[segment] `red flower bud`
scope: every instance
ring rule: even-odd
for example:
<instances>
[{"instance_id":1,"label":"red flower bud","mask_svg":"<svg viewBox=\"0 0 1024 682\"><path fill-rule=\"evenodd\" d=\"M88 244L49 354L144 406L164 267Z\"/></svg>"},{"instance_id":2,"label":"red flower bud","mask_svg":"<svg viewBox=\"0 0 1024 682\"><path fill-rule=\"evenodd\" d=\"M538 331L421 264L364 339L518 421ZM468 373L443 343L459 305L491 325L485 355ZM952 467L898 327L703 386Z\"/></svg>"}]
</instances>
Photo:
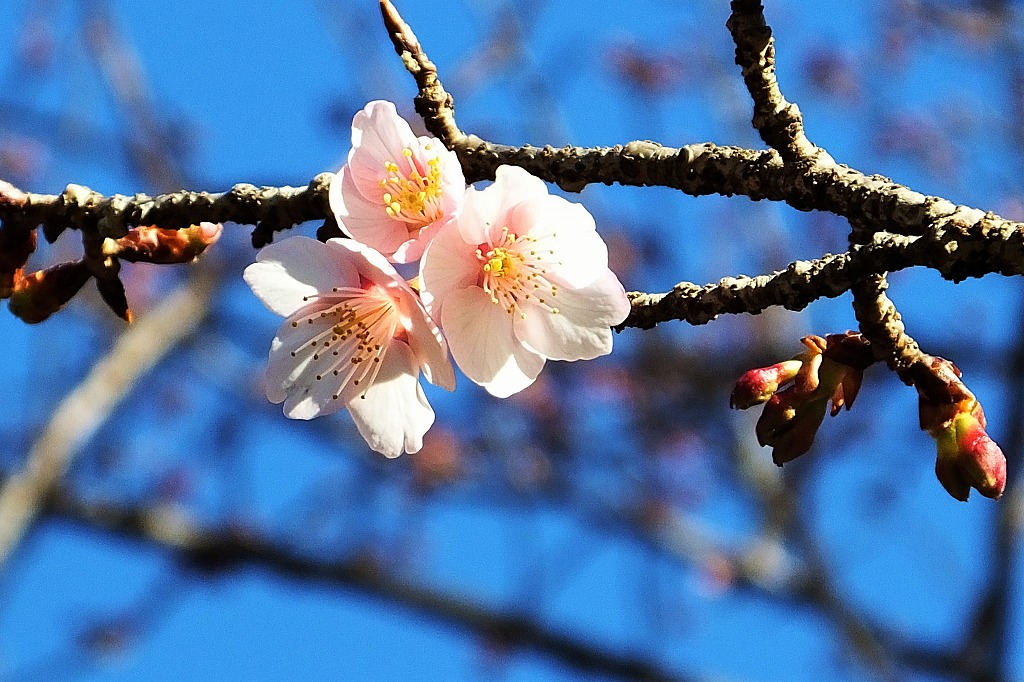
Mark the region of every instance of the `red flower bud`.
<instances>
[{"instance_id":1,"label":"red flower bud","mask_svg":"<svg viewBox=\"0 0 1024 682\"><path fill-rule=\"evenodd\" d=\"M778 467L809 451L825 415L827 398L801 396L794 386L772 396L766 404L756 426L755 431L760 445L773 447L773 461Z\"/></svg>"},{"instance_id":2,"label":"red flower bud","mask_svg":"<svg viewBox=\"0 0 1024 682\"><path fill-rule=\"evenodd\" d=\"M761 403L766 403L756 427L758 443L773 446L773 461L779 466L810 450L830 400L833 417L844 407L850 409L860 389L864 369L874 361L869 346L858 333L847 332L826 337L810 336L800 339L808 350L792 359L764 368L752 370L743 375L735 386L730 399L731 406L743 409ZM792 385L779 392L779 387L791 381Z\"/></svg>"},{"instance_id":3,"label":"red flower bud","mask_svg":"<svg viewBox=\"0 0 1024 682\"><path fill-rule=\"evenodd\" d=\"M120 278L115 276L107 279L98 279L96 283L101 297L108 306L113 312L124 320L130 324L133 320L133 315L127 301L125 290L124 286Z\"/></svg>"}]
</instances>

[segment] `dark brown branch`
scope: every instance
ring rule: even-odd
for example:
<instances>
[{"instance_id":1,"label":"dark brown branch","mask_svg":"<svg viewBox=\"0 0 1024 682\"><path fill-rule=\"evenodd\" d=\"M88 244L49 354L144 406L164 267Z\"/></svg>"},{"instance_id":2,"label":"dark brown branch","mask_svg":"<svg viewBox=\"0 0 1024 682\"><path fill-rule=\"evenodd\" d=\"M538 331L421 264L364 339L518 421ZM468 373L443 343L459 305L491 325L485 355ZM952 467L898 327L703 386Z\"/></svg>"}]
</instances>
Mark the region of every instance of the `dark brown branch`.
<instances>
[{"instance_id":1,"label":"dark brown branch","mask_svg":"<svg viewBox=\"0 0 1024 682\"><path fill-rule=\"evenodd\" d=\"M806 138L801 114L796 104L787 101L780 90L776 76L774 39L770 27L766 24L761 0L732 0L731 5L732 14L726 24L736 45L735 63L741 67L745 84L754 102L754 112L752 123L766 144L779 151L785 161L796 161L810 159L822 152Z\"/></svg>"},{"instance_id":2,"label":"dark brown branch","mask_svg":"<svg viewBox=\"0 0 1024 682\"><path fill-rule=\"evenodd\" d=\"M255 224L254 241L258 247L270 242L273 233L310 220L323 220L330 212L328 194L332 173L323 173L313 178L307 187L259 187L241 183L224 193L181 191L152 197L142 194L105 196L79 185L71 185L60 195L24 194L6 183L0 187L0 220L27 227L42 225L48 240L53 241L68 227L116 239L125 235L131 226L155 225L168 229L181 229L200 222Z\"/></svg>"},{"instance_id":3,"label":"dark brown branch","mask_svg":"<svg viewBox=\"0 0 1024 682\"><path fill-rule=\"evenodd\" d=\"M331 561L310 557L247 529L229 527L217 529L199 527L182 516L165 510L86 503L65 492L59 492L51 496L46 511L89 528L98 528L140 541L176 550L197 569L207 573L230 571L248 564L260 566L282 577L352 589L373 597L423 613L476 634L500 646L532 648L584 672L627 679L657 681L682 679L648 660L603 649L596 645L549 629L526 615L514 613L503 614L464 598L418 585L390 571L386 565L370 557Z\"/></svg>"},{"instance_id":4,"label":"dark brown branch","mask_svg":"<svg viewBox=\"0 0 1024 682\"><path fill-rule=\"evenodd\" d=\"M1022 270L1024 225L938 198L925 196L880 176L870 176L836 164L785 164L779 152L700 144L676 149L643 140L609 148L508 147L462 134L455 124L451 99L413 33L387 0L382 1L382 11L397 49L419 85L425 122L457 151L469 182L491 178L499 165L516 164L543 179L577 191L592 183L672 187L695 196L714 194L780 201L800 210L822 210L846 217L859 229L854 236L859 244L848 254L792 264L786 271L757 278L731 278L703 287L683 282L668 294L633 294L634 311L622 326L648 327L671 318L702 324L723 313L758 312L776 304L798 311L816 298L840 295L865 276L916 266L932 267L953 281L994 272L1018 275ZM273 233L304 221L330 219L328 191L332 175L324 172L302 189L237 185L225 194L180 192L158 196L106 197L73 184L61 195L25 195L9 185L0 185L0 221L24 230L41 224L51 240L68 227L120 238L131 226L156 224L164 228L181 228L203 221L257 224L252 240L257 247L272 241ZM893 234L922 235L918 240L897 239ZM885 226L886 234L866 226ZM760 4L735 3L749 9Z\"/></svg>"},{"instance_id":5,"label":"dark brown branch","mask_svg":"<svg viewBox=\"0 0 1024 682\"><path fill-rule=\"evenodd\" d=\"M715 284L701 286L688 282L679 283L671 291L658 294L630 293L632 312L618 329L630 327L649 328L668 320L682 320L692 324L704 324L723 314L758 313L774 305L796 311L823 297L837 297L881 273L924 265L938 271L946 278L955 281L996 271L1005 275L1024 274L1024 228L1007 233L986 231L987 219L969 229L944 231L918 237L879 234L872 244L854 246L850 252L838 255L827 255L814 261L796 261L783 271L758 277L728 277ZM874 337L864 334L882 348L888 348L891 336L888 325L899 318L890 301L885 311L885 318L870 328Z\"/></svg>"},{"instance_id":6,"label":"dark brown branch","mask_svg":"<svg viewBox=\"0 0 1024 682\"><path fill-rule=\"evenodd\" d=\"M852 287L854 298L854 310L864 337L870 341L873 353L876 359L884 362L906 382L912 385L912 380L909 373L910 368L917 363L926 361L926 357L912 337L907 334L900 314L885 293L889 286L884 273L876 273L856 282Z\"/></svg>"},{"instance_id":7,"label":"dark brown branch","mask_svg":"<svg viewBox=\"0 0 1024 682\"><path fill-rule=\"evenodd\" d=\"M384 22L396 51L401 58L406 69L414 76L420 92L414 99L415 110L424 119L427 129L450 148L465 137L455 122L453 99L440 82L435 65L428 59L417 38L408 25L401 17L390 0L379 0Z\"/></svg>"},{"instance_id":8,"label":"dark brown branch","mask_svg":"<svg viewBox=\"0 0 1024 682\"><path fill-rule=\"evenodd\" d=\"M881 176L868 176L844 166L810 167L785 166L777 153L703 143L676 149L643 140L608 148L544 148L495 145L470 136L456 146L469 182L493 178L498 165L519 165L537 176L573 191L592 183L671 187L695 196L716 194L782 201L802 211L819 210L880 226L893 233L917 235L947 226L1005 235L1022 226L940 198L922 195ZM185 191L150 197L144 195L107 197L73 184L61 195L28 194L26 199L4 201L5 192L0 186L0 220L13 220L25 225L44 224L51 239L67 227L99 231L102 236L122 237L129 226L150 225L179 229L201 221L257 224L265 231L286 229L300 222L325 219L330 213L327 195L332 175L324 172L313 179L306 188L238 186L219 194Z\"/></svg>"}]
</instances>

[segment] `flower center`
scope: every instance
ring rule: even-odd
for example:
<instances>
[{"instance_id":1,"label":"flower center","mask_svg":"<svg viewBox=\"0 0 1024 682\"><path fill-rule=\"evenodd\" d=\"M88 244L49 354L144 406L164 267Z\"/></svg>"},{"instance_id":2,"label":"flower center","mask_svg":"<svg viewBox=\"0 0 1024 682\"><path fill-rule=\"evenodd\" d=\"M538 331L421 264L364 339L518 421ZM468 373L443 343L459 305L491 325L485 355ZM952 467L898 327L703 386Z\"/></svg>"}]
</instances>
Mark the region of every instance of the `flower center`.
<instances>
[{"instance_id":1,"label":"flower center","mask_svg":"<svg viewBox=\"0 0 1024 682\"><path fill-rule=\"evenodd\" d=\"M442 191L440 183L442 175L440 157L435 155L426 161L426 168L410 147L403 150L405 171L396 161L387 161L384 165L387 177L379 181L383 201L387 215L394 219L406 222L409 233L413 233L437 220L444 213L440 202ZM427 144L424 149L429 152L433 145Z\"/></svg>"},{"instance_id":2,"label":"flower center","mask_svg":"<svg viewBox=\"0 0 1024 682\"><path fill-rule=\"evenodd\" d=\"M483 266L483 271L494 277L500 278L506 275L513 276L511 271L514 266L513 257L509 254L508 249L501 247L497 247L488 251L486 255L487 259Z\"/></svg>"},{"instance_id":3,"label":"flower center","mask_svg":"<svg viewBox=\"0 0 1024 682\"><path fill-rule=\"evenodd\" d=\"M499 244L481 244L476 251L476 256L481 265L480 285L491 298L492 303L502 305L509 315L518 313L522 318L526 318L526 307L536 307L557 315L559 310L551 305L547 299L557 297L558 287L547 278L546 258L555 254L554 250L543 251L537 248L537 239L530 236L519 237L504 226Z\"/></svg>"},{"instance_id":4,"label":"flower center","mask_svg":"<svg viewBox=\"0 0 1024 682\"><path fill-rule=\"evenodd\" d=\"M294 357L304 350L312 352L312 361L316 366L316 381L331 378L339 386L332 397L336 400L351 380L352 386L362 386L360 397L365 398L365 391L374 381L379 371L381 361L393 339L406 333L400 310L395 300L383 288L374 285L367 289L351 287L336 287L329 293L321 294L318 298L334 304L291 323L293 328L304 324L321 326L328 325L305 344L290 354Z\"/></svg>"}]
</instances>

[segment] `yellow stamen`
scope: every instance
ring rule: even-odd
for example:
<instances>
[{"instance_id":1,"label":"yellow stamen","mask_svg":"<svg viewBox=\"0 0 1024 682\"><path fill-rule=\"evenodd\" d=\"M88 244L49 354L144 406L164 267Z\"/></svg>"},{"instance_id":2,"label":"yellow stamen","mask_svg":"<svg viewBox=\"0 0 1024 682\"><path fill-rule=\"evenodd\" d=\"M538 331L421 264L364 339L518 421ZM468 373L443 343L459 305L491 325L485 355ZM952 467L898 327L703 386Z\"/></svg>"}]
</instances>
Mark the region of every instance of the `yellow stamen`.
<instances>
[{"instance_id":1,"label":"yellow stamen","mask_svg":"<svg viewBox=\"0 0 1024 682\"><path fill-rule=\"evenodd\" d=\"M412 148L403 148L402 155L406 160L402 164L409 169L403 172L395 161L385 162L385 170L390 176L377 181L379 186L383 191L382 198L385 210L388 216L407 223L408 231L412 234L440 218L443 212L440 200L443 193L441 186L441 159L437 155L426 161L425 176L421 170L422 161L417 160ZM430 150L429 144L425 149Z\"/></svg>"}]
</instances>

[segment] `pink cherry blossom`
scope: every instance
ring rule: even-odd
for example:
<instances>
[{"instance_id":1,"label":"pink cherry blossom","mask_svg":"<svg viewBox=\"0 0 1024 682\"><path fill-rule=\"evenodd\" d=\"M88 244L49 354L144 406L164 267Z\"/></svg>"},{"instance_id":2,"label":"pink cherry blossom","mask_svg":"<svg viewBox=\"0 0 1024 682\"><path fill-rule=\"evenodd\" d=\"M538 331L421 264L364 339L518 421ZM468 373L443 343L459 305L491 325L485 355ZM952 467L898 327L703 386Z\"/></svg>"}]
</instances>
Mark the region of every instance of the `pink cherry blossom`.
<instances>
[{"instance_id":1,"label":"pink cherry blossom","mask_svg":"<svg viewBox=\"0 0 1024 682\"><path fill-rule=\"evenodd\" d=\"M622 286L608 267L607 247L596 231L594 220L584 207L548 193L544 183L518 167L499 166L494 183L482 191L468 190L461 213L436 234L421 260L420 280L422 300L444 331L454 359L467 377L498 397L506 397L532 384L547 360L588 360L612 351L612 326L623 321L631 308Z\"/></svg>"},{"instance_id":2,"label":"pink cherry blossom","mask_svg":"<svg viewBox=\"0 0 1024 682\"><path fill-rule=\"evenodd\" d=\"M348 408L361 435L372 449L389 457L418 451L435 417L418 380L421 371L430 382L452 391L456 380L443 338L416 295L386 259L371 248L348 239L330 239L326 244L306 237L292 237L264 248L243 274L248 285L270 310L287 318L271 344L265 394L272 403L284 403L284 412L289 418L308 419Z\"/></svg>"},{"instance_id":3,"label":"pink cherry blossom","mask_svg":"<svg viewBox=\"0 0 1024 682\"><path fill-rule=\"evenodd\" d=\"M374 100L354 116L352 132L352 146L347 162L334 178L329 193L331 207L342 230L351 237L376 249L393 262L408 263L418 260L429 242L441 227L458 212L466 187L464 177L456 155L434 138L415 136L407 122L397 115L394 103Z\"/></svg>"}]
</instances>

